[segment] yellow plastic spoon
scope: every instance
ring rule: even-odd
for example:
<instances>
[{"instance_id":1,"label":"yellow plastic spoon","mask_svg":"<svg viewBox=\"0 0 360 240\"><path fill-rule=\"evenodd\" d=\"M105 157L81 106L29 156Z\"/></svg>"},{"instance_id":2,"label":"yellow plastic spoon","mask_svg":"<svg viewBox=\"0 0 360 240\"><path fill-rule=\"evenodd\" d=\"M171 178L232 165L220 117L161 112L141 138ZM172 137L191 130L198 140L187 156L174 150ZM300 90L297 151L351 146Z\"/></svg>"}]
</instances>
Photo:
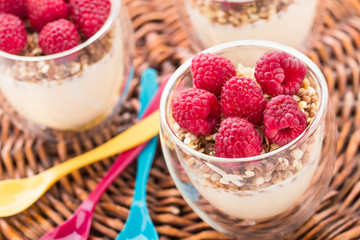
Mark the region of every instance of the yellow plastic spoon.
<instances>
[{"instance_id":1,"label":"yellow plastic spoon","mask_svg":"<svg viewBox=\"0 0 360 240\"><path fill-rule=\"evenodd\" d=\"M5 217L14 215L26 209L38 199L54 184L62 177L75 170L100 160L130 149L152 138L158 134L159 130L159 112L157 110L146 118L107 142L92 150L53 167L37 175L28 178L18 179L12 179L0 181L0 217Z\"/></svg>"}]
</instances>

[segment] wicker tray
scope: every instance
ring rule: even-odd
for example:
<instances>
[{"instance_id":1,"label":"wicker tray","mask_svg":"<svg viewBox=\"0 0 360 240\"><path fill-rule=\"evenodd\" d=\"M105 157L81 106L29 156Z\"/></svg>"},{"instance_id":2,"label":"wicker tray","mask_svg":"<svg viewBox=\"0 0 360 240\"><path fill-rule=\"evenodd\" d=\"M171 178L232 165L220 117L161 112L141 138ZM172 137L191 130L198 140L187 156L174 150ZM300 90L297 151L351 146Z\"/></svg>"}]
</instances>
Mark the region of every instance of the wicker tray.
<instances>
[{"instance_id":1,"label":"wicker tray","mask_svg":"<svg viewBox=\"0 0 360 240\"><path fill-rule=\"evenodd\" d=\"M338 155L329 193L325 196L315 215L293 235L293 239L360 239L360 156L358 152L360 141L360 7L360 0L330 0L327 7L326 28L320 39L315 42L312 50L307 53L321 68L326 76L336 112L339 129L339 138L337 148ZM122 107L122 112L107 128L95 135L79 137L71 145L60 142L55 146L51 146L45 140L28 138L18 129L0 112L0 179L24 177L35 174L57 163L93 148L110 138L114 134L134 123L138 106L137 93L138 78L136 77L131 87L131 94ZM137 77L146 68L150 66L156 68L162 76L171 72L191 55L188 41L181 29L171 0L126 0L135 29L136 48L135 68ZM108 159L84 168L63 178L29 209L15 216L0 219L0 240L11 239L37 239L70 216L80 203L102 178L114 159ZM151 216L162 239L229 239L229 237L215 231L200 219L190 208L181 197L168 173L160 150L151 171L148 187L148 203ZM114 239L123 226L129 211L133 192L136 165L132 164L115 182L102 198L96 209L90 239Z\"/></svg>"}]
</instances>

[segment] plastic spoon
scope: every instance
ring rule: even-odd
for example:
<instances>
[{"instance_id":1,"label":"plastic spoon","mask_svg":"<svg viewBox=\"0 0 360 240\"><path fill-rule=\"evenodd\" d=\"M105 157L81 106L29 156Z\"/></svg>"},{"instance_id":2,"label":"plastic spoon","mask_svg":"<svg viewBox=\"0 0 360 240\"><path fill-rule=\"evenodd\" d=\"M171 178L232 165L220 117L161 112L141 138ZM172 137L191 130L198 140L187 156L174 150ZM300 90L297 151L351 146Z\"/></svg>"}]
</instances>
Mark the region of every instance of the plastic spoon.
<instances>
[{"instance_id":1,"label":"plastic spoon","mask_svg":"<svg viewBox=\"0 0 360 240\"><path fill-rule=\"evenodd\" d=\"M20 179L11 179L0 181L0 217L7 217L18 213L26 209L38 199L54 184L62 177L75 170L100 160L130 149L150 139L158 134L159 128L159 112L157 111L148 117L107 142L92 150L53 167L37 175L31 177ZM148 112L151 112L158 108L159 104L154 105Z\"/></svg>"},{"instance_id":2,"label":"plastic spoon","mask_svg":"<svg viewBox=\"0 0 360 240\"><path fill-rule=\"evenodd\" d=\"M64 223L46 234L40 239L45 240L50 240L54 239L63 240L83 240L88 239L89 234L91 226L93 214L95 207L97 203L100 199L102 195L110 185L117 177L138 155L145 146L145 143L135 148L124 153L119 156L107 174L97 186L91 193L86 200L82 202L82 203L74 213L74 214L67 219ZM153 104L158 106L161 95L165 82L164 82L161 89L157 93L153 99L149 106L151 108ZM150 99L146 99L146 102L142 100L141 105L144 109ZM148 109L144 114L145 116L149 113Z\"/></svg>"},{"instance_id":3,"label":"plastic spoon","mask_svg":"<svg viewBox=\"0 0 360 240\"><path fill-rule=\"evenodd\" d=\"M139 155L137 169L135 191L129 215L124 227L115 240L136 239L157 240L159 237L154 225L149 214L146 199L146 189L149 173L155 153L158 141L158 137L154 137ZM157 88L156 80L157 76L155 70L149 69L141 80L140 100L151 98L152 94ZM140 110L139 114L141 114Z\"/></svg>"}]
</instances>

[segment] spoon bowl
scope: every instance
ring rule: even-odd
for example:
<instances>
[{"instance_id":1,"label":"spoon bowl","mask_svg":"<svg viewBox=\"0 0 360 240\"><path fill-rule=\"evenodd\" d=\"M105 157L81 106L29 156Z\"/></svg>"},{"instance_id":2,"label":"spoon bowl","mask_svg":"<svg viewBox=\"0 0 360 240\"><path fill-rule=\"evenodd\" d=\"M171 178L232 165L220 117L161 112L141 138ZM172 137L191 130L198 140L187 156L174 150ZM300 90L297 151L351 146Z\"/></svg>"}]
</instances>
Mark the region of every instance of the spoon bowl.
<instances>
[{"instance_id":1,"label":"spoon bowl","mask_svg":"<svg viewBox=\"0 0 360 240\"><path fill-rule=\"evenodd\" d=\"M27 178L15 180L4 180L0 182L0 191L1 195L0 200L0 212L2 216L9 216L14 214L14 212L19 212L28 207L32 205L38 198L47 188L46 180L44 175L35 175L35 176Z\"/></svg>"}]
</instances>

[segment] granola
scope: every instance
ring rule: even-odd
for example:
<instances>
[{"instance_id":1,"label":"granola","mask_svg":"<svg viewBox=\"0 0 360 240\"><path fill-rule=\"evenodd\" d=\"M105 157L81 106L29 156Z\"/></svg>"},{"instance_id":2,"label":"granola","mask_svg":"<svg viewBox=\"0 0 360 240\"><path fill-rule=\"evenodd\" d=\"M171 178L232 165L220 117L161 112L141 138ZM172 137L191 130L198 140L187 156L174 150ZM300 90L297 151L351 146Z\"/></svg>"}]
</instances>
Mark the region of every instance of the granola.
<instances>
[{"instance_id":1,"label":"granola","mask_svg":"<svg viewBox=\"0 0 360 240\"><path fill-rule=\"evenodd\" d=\"M205 0L191 0L193 8L198 8L201 14L207 17L211 22L221 24L230 24L234 26L240 26L253 23L261 19L266 20L270 19L274 15L287 11L287 8L297 0L274 0L252 1L227 1Z\"/></svg>"}]
</instances>

